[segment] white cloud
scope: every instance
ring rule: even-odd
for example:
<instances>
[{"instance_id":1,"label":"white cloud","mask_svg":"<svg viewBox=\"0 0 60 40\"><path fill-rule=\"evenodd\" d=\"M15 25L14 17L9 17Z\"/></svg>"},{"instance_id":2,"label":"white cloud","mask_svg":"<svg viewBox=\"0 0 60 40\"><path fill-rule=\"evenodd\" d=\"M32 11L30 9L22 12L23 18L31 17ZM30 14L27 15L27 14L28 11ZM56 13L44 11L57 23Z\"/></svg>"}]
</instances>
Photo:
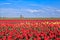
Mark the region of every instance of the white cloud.
<instances>
[{"instance_id":1,"label":"white cloud","mask_svg":"<svg viewBox=\"0 0 60 40\"><path fill-rule=\"evenodd\" d=\"M39 12L39 10L27 9L26 11L30 12L31 13Z\"/></svg>"},{"instance_id":2,"label":"white cloud","mask_svg":"<svg viewBox=\"0 0 60 40\"><path fill-rule=\"evenodd\" d=\"M58 10L55 11L60 12L59 8Z\"/></svg>"},{"instance_id":3,"label":"white cloud","mask_svg":"<svg viewBox=\"0 0 60 40\"><path fill-rule=\"evenodd\" d=\"M56 13L54 12L58 13L59 12L60 14L60 9L48 8L36 9L26 9L28 8L24 9L23 8L19 9L9 8L0 8L0 13L21 13L25 12L30 13Z\"/></svg>"},{"instance_id":4,"label":"white cloud","mask_svg":"<svg viewBox=\"0 0 60 40\"><path fill-rule=\"evenodd\" d=\"M29 9L25 8L27 9L22 9L20 10L26 12L30 13L34 13L45 12L44 10L40 9Z\"/></svg>"},{"instance_id":5,"label":"white cloud","mask_svg":"<svg viewBox=\"0 0 60 40\"><path fill-rule=\"evenodd\" d=\"M13 4L11 3L1 3L4 4Z\"/></svg>"},{"instance_id":6,"label":"white cloud","mask_svg":"<svg viewBox=\"0 0 60 40\"><path fill-rule=\"evenodd\" d=\"M8 5L13 3L0 3L0 5Z\"/></svg>"},{"instance_id":7,"label":"white cloud","mask_svg":"<svg viewBox=\"0 0 60 40\"><path fill-rule=\"evenodd\" d=\"M6 13L8 14L13 13L11 14L21 13L19 9L7 8L0 8L0 13Z\"/></svg>"},{"instance_id":8,"label":"white cloud","mask_svg":"<svg viewBox=\"0 0 60 40\"><path fill-rule=\"evenodd\" d=\"M10 8L0 8L0 12L3 16L3 14L9 15L13 15L11 16L16 15L20 15L21 14L22 15L23 14L32 16L30 15L34 16L32 15L37 16L44 16L42 17L49 16L59 16L60 14L60 9L49 7L44 8L42 7L41 9L37 9L25 8L18 9ZM45 16L42 15L46 14L45 15Z\"/></svg>"}]
</instances>

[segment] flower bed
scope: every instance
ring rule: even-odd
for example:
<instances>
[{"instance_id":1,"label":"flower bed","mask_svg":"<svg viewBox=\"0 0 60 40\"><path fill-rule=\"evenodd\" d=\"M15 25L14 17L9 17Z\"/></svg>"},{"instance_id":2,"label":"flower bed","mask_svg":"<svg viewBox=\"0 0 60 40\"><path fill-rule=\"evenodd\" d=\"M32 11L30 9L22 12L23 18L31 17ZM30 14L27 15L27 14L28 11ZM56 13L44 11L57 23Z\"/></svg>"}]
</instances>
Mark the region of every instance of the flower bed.
<instances>
[{"instance_id":1,"label":"flower bed","mask_svg":"<svg viewBox=\"0 0 60 40\"><path fill-rule=\"evenodd\" d=\"M27 22L29 21L26 22L22 21L23 22L11 23L13 22L8 23L9 21L8 22L4 23L6 22L1 23L3 22L0 22L0 40L60 40L60 21L42 21L38 22L40 21L36 22L38 21L32 22L34 21L30 22L32 21Z\"/></svg>"}]
</instances>

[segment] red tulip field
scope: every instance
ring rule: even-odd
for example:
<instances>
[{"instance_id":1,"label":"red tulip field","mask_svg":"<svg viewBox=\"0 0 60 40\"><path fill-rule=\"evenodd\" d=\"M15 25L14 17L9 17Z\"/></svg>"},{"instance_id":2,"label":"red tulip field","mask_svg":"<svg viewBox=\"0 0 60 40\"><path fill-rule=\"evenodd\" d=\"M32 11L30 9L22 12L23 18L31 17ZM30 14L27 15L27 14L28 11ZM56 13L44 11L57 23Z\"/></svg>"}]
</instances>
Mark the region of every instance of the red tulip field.
<instances>
[{"instance_id":1,"label":"red tulip field","mask_svg":"<svg viewBox=\"0 0 60 40\"><path fill-rule=\"evenodd\" d=\"M60 20L0 20L0 40L60 40Z\"/></svg>"}]
</instances>

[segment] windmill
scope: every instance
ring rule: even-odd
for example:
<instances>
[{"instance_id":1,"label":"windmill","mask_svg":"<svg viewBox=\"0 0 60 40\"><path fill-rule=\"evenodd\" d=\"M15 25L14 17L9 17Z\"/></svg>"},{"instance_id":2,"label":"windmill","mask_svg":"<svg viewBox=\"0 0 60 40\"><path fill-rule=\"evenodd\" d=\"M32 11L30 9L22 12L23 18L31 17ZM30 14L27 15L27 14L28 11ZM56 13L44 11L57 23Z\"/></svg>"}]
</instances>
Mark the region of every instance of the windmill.
<instances>
[{"instance_id":1,"label":"windmill","mask_svg":"<svg viewBox=\"0 0 60 40\"><path fill-rule=\"evenodd\" d=\"M23 19L24 18L21 14L20 17L20 19Z\"/></svg>"}]
</instances>

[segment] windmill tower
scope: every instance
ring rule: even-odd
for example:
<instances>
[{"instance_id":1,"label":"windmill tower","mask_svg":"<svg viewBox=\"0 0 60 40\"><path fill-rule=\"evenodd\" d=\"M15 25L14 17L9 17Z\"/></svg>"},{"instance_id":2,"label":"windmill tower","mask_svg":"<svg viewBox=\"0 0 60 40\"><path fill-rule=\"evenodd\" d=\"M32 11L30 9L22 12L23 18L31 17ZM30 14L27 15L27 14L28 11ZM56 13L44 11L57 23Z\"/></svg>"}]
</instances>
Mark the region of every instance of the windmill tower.
<instances>
[{"instance_id":1,"label":"windmill tower","mask_svg":"<svg viewBox=\"0 0 60 40\"><path fill-rule=\"evenodd\" d=\"M24 18L21 14L20 17L20 19L23 19Z\"/></svg>"}]
</instances>

